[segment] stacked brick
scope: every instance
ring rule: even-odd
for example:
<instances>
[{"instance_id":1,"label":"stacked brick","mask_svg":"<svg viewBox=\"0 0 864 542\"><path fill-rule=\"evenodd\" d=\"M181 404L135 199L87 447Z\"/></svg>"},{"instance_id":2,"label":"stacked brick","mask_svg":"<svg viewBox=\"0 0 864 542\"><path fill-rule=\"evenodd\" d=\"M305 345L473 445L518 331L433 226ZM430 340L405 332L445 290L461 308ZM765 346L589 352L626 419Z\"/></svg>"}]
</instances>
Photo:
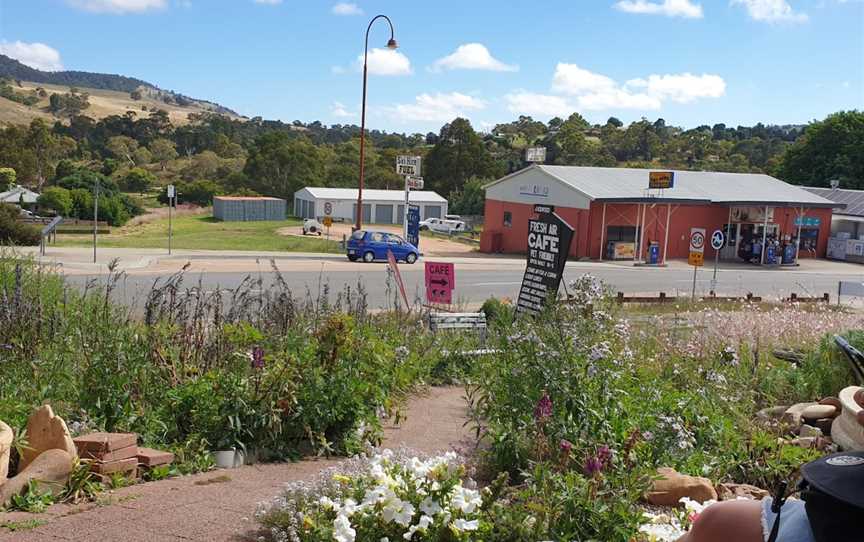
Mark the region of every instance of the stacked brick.
<instances>
[{"instance_id":1,"label":"stacked brick","mask_svg":"<svg viewBox=\"0 0 864 542\"><path fill-rule=\"evenodd\" d=\"M82 459L91 461L91 471L104 475L118 473L135 476L139 465L148 468L173 463L173 454L147 448L138 448L137 443L137 433L109 433L99 432L78 437L73 439L79 455Z\"/></svg>"}]
</instances>

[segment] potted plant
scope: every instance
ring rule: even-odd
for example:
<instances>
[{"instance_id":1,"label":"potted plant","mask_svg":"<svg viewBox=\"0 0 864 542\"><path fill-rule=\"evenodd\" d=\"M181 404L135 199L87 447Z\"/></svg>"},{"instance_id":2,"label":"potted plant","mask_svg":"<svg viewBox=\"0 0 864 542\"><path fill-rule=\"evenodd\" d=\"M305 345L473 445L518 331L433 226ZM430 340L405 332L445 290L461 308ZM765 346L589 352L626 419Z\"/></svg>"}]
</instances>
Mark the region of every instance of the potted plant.
<instances>
[{"instance_id":1,"label":"potted plant","mask_svg":"<svg viewBox=\"0 0 864 542\"><path fill-rule=\"evenodd\" d=\"M212 452L214 457L214 461L217 467L226 469L242 467L245 463L246 451L246 447L243 441L247 433L241 424L239 416L233 415L228 417L228 428L215 440L217 443L217 450Z\"/></svg>"}]
</instances>

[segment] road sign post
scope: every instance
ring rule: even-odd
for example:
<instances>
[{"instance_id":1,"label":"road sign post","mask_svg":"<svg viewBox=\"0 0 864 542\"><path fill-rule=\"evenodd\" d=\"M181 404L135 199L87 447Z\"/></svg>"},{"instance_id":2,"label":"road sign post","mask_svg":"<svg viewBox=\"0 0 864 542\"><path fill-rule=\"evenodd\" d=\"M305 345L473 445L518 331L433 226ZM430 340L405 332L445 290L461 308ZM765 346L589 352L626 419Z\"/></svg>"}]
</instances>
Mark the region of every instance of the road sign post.
<instances>
[{"instance_id":1,"label":"road sign post","mask_svg":"<svg viewBox=\"0 0 864 542\"><path fill-rule=\"evenodd\" d=\"M452 304L452 293L455 286L455 272L453 263L429 262L425 262L425 279L427 299L428 303L435 303Z\"/></svg>"},{"instance_id":2,"label":"road sign post","mask_svg":"<svg viewBox=\"0 0 864 542\"><path fill-rule=\"evenodd\" d=\"M693 283L692 288L692 297L695 301L696 288L696 284L698 268L704 266L704 254L706 230L703 228L691 228L690 237L690 241L688 263L694 267Z\"/></svg>"},{"instance_id":3,"label":"road sign post","mask_svg":"<svg viewBox=\"0 0 864 542\"><path fill-rule=\"evenodd\" d=\"M714 270L711 285L711 293L716 295L717 276L720 251L725 245L725 234L720 230L715 230L712 235L711 241L711 245L715 252Z\"/></svg>"},{"instance_id":4,"label":"road sign post","mask_svg":"<svg viewBox=\"0 0 864 542\"><path fill-rule=\"evenodd\" d=\"M168 214L169 219L168 230L168 254L171 255L172 253L172 239L173 235L172 220L172 212L176 195L176 187L172 184L167 185L167 189L168 207L169 205Z\"/></svg>"},{"instance_id":5,"label":"road sign post","mask_svg":"<svg viewBox=\"0 0 864 542\"><path fill-rule=\"evenodd\" d=\"M423 185L423 180L421 176L421 156L397 155L396 168L397 174L405 176L405 182L404 213L402 218L403 222L403 237L407 240L409 233L409 211L410 189L422 189Z\"/></svg>"}]
</instances>

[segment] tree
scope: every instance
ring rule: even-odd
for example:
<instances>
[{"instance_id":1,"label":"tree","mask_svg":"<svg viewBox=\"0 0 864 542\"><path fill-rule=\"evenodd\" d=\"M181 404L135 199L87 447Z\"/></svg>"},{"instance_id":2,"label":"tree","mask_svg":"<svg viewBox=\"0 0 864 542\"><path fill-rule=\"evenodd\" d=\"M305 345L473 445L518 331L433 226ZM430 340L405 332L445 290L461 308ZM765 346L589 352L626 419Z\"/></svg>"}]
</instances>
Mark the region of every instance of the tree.
<instances>
[{"instance_id":1,"label":"tree","mask_svg":"<svg viewBox=\"0 0 864 542\"><path fill-rule=\"evenodd\" d=\"M475 177L471 177L465 184L462 190L458 192L451 192L448 198L450 204L449 211L454 214L473 216L484 215L485 195L484 185L492 181L494 179L482 179Z\"/></svg>"},{"instance_id":2,"label":"tree","mask_svg":"<svg viewBox=\"0 0 864 542\"><path fill-rule=\"evenodd\" d=\"M53 210L58 216L69 216L72 210L72 198L69 190L59 187L47 187L40 195L37 200L37 204L40 209L44 209Z\"/></svg>"},{"instance_id":3,"label":"tree","mask_svg":"<svg viewBox=\"0 0 864 542\"><path fill-rule=\"evenodd\" d=\"M142 146L136 149L133 154L133 159L136 165L143 165L150 164L153 160L152 154L147 148Z\"/></svg>"},{"instance_id":4,"label":"tree","mask_svg":"<svg viewBox=\"0 0 864 542\"><path fill-rule=\"evenodd\" d=\"M168 161L176 159L178 155L174 143L168 139L160 138L150 142L149 149L154 159L160 163L160 166L163 171L166 169Z\"/></svg>"},{"instance_id":5,"label":"tree","mask_svg":"<svg viewBox=\"0 0 864 542\"><path fill-rule=\"evenodd\" d=\"M293 137L281 132L271 132L259 137L250 151L244 171L249 181L249 188L261 194L289 199L293 198L293 193L306 186L321 186L324 181L324 163L321 150L304 137Z\"/></svg>"},{"instance_id":6,"label":"tree","mask_svg":"<svg viewBox=\"0 0 864 542\"><path fill-rule=\"evenodd\" d=\"M132 155L138 147L138 142L130 137L126 136L114 136L109 138L105 148L117 159L127 162L131 165L136 165Z\"/></svg>"},{"instance_id":7,"label":"tree","mask_svg":"<svg viewBox=\"0 0 864 542\"><path fill-rule=\"evenodd\" d=\"M224 193L222 189L217 183L207 180L198 180L190 182L181 182L176 185L178 203L189 203L201 206L208 206L212 205L214 196ZM167 192L162 190L156 198L161 203L167 205L168 203Z\"/></svg>"},{"instance_id":8,"label":"tree","mask_svg":"<svg viewBox=\"0 0 864 542\"><path fill-rule=\"evenodd\" d=\"M6 245L23 246L34 246L39 244L41 239L40 231L36 227L23 223L18 220L19 214L19 209L11 204L0 203L0 244Z\"/></svg>"},{"instance_id":9,"label":"tree","mask_svg":"<svg viewBox=\"0 0 864 542\"><path fill-rule=\"evenodd\" d=\"M138 101L142 99L142 94L140 90L136 89L130 92L130 98L133 100Z\"/></svg>"},{"instance_id":10,"label":"tree","mask_svg":"<svg viewBox=\"0 0 864 542\"><path fill-rule=\"evenodd\" d=\"M156 177L151 173L141 168L131 168L121 180L121 187L128 192L136 192L143 195L156 181Z\"/></svg>"},{"instance_id":11,"label":"tree","mask_svg":"<svg viewBox=\"0 0 864 542\"><path fill-rule=\"evenodd\" d=\"M812 123L805 129L804 136L787 148L776 170L776 175L790 183L827 187L832 179L840 180L843 188L864 189L864 112L856 110L839 112L828 116L825 120Z\"/></svg>"},{"instance_id":12,"label":"tree","mask_svg":"<svg viewBox=\"0 0 864 542\"><path fill-rule=\"evenodd\" d=\"M14 169L6 167L0 167L0 192L9 190L16 184L17 178L16 172Z\"/></svg>"},{"instance_id":13,"label":"tree","mask_svg":"<svg viewBox=\"0 0 864 542\"><path fill-rule=\"evenodd\" d=\"M620 128L623 127L623 122L617 118L613 116L608 118L606 125L616 128Z\"/></svg>"},{"instance_id":14,"label":"tree","mask_svg":"<svg viewBox=\"0 0 864 542\"><path fill-rule=\"evenodd\" d=\"M500 176L503 172L503 167L495 161L485 148L481 139L467 119L458 118L442 127L437 142L426 158L425 173L430 189L445 193L461 190L468 178L475 176L484 178Z\"/></svg>"}]
</instances>

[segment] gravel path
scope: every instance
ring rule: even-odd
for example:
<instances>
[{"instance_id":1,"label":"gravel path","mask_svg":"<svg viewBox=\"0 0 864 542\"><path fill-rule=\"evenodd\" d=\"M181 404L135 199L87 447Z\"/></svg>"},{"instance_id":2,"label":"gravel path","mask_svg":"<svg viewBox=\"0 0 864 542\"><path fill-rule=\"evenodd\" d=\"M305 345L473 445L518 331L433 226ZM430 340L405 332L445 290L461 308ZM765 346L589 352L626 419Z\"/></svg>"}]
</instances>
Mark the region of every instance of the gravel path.
<instances>
[{"instance_id":1,"label":"gravel path","mask_svg":"<svg viewBox=\"0 0 864 542\"><path fill-rule=\"evenodd\" d=\"M256 524L253 517L256 504L277 495L284 483L312 476L322 468L335 464L337 460L308 460L291 464L274 464L250 466L234 470L218 471L133 486L106 494L101 502L75 506L55 505L46 514L0 513L0 523L44 520L45 524L34 529L11 533L0 527L0 542L79 541L155 542L185 540L202 541L253 541ZM445 451L470 445L471 439L470 427L465 427L466 409L462 387L433 388L409 401L405 413L406 417L400 427L386 427L383 446L394 448L403 446L429 453Z\"/></svg>"}]
</instances>

